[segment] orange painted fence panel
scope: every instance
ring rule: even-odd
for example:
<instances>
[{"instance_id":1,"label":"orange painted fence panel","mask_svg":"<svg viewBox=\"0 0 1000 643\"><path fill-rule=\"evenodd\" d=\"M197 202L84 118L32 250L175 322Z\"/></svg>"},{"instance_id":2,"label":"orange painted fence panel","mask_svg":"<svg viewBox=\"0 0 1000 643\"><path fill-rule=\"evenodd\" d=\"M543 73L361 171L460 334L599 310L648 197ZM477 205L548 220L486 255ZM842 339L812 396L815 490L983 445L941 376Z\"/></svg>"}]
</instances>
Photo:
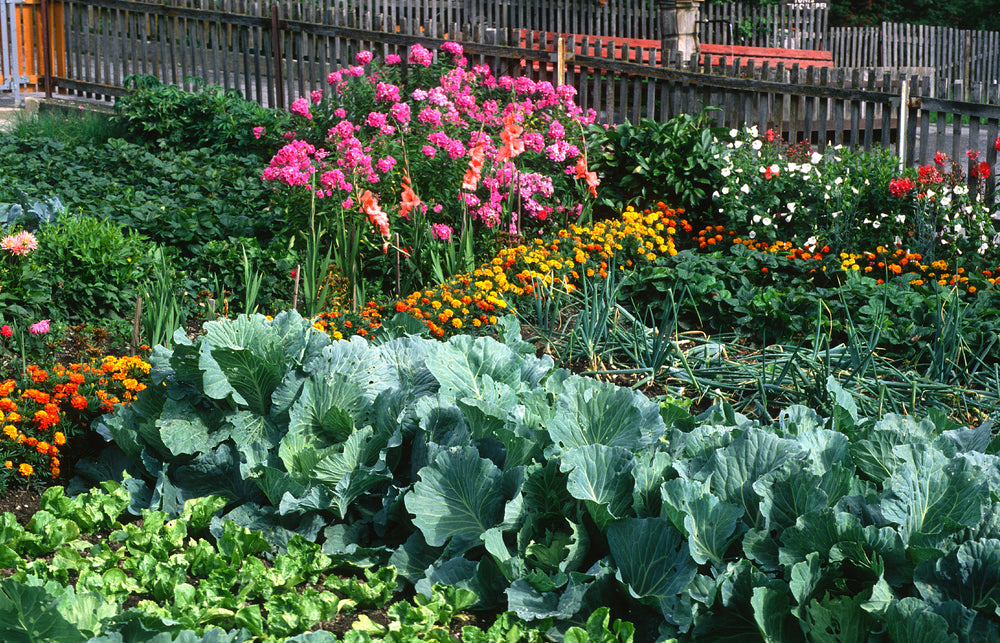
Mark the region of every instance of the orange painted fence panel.
<instances>
[{"instance_id":1,"label":"orange painted fence panel","mask_svg":"<svg viewBox=\"0 0 1000 643\"><path fill-rule=\"evenodd\" d=\"M15 6L15 20L14 24L21 77L27 77L27 85L22 87L22 91L34 92L43 91L44 67L42 0L24 0ZM54 76L62 75L65 57L63 15L63 3L49 1L48 6L52 69L50 73ZM5 80L0 71L0 83Z\"/></svg>"}]
</instances>

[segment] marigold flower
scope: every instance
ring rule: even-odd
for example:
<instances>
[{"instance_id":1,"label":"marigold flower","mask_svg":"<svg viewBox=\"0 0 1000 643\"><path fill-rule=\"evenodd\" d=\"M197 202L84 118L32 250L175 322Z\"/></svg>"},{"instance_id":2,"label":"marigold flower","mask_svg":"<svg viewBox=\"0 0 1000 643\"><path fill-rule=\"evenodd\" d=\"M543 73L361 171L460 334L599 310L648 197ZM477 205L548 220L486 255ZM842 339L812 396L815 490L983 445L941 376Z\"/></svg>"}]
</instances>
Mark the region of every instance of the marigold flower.
<instances>
[{"instance_id":1,"label":"marigold flower","mask_svg":"<svg viewBox=\"0 0 1000 643\"><path fill-rule=\"evenodd\" d=\"M61 432L58 431L53 434L53 443L58 446L66 445L66 440L65 435Z\"/></svg>"},{"instance_id":2,"label":"marigold flower","mask_svg":"<svg viewBox=\"0 0 1000 643\"><path fill-rule=\"evenodd\" d=\"M80 395L74 395L71 399L71 406L77 410L81 410L86 409L88 404L86 398Z\"/></svg>"},{"instance_id":3,"label":"marigold flower","mask_svg":"<svg viewBox=\"0 0 1000 643\"><path fill-rule=\"evenodd\" d=\"M7 460L4 462L4 466L9 469L12 469L13 467L13 463L11 462L13 461Z\"/></svg>"},{"instance_id":4,"label":"marigold flower","mask_svg":"<svg viewBox=\"0 0 1000 643\"><path fill-rule=\"evenodd\" d=\"M21 463L18 468L18 473L24 477L28 477L32 475L34 471L33 466L27 463Z\"/></svg>"}]
</instances>

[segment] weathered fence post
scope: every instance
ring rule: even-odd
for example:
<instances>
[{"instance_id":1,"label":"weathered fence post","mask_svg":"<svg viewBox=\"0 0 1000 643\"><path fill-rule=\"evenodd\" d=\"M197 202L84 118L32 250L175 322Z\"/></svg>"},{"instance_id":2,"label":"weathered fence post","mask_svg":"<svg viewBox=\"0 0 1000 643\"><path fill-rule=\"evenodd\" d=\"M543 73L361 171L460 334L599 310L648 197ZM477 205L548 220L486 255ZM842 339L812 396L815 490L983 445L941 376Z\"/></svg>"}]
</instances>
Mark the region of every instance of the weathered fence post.
<instances>
[{"instance_id":1,"label":"weathered fence post","mask_svg":"<svg viewBox=\"0 0 1000 643\"><path fill-rule=\"evenodd\" d=\"M274 81L276 84L276 102L279 109L285 109L283 74L280 50L280 23L277 3L270 6L271 14L271 39L273 62L275 77Z\"/></svg>"},{"instance_id":2,"label":"weathered fence post","mask_svg":"<svg viewBox=\"0 0 1000 643\"><path fill-rule=\"evenodd\" d=\"M52 98L52 57L50 37L50 17L49 13L50 9L49 0L41 0L40 10L41 14L42 48L43 82L45 97L48 99Z\"/></svg>"},{"instance_id":3,"label":"weathered fence post","mask_svg":"<svg viewBox=\"0 0 1000 643\"><path fill-rule=\"evenodd\" d=\"M910 93L909 82L907 79L902 79L900 85L900 99L898 125L898 144L899 166L901 172L907 166L905 161L907 152L906 143L907 133L908 127L907 126L909 106L908 107ZM886 126L891 127L891 122Z\"/></svg>"}]
</instances>

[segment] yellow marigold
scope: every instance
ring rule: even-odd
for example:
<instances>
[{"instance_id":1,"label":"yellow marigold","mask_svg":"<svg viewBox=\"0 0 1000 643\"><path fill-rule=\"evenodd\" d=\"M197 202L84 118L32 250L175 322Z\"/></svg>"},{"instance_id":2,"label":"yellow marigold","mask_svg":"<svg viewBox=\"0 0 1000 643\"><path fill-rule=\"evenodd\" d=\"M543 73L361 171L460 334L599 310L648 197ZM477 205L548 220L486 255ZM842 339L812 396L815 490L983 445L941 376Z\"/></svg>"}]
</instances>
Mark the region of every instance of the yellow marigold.
<instances>
[{"instance_id":1,"label":"yellow marigold","mask_svg":"<svg viewBox=\"0 0 1000 643\"><path fill-rule=\"evenodd\" d=\"M13 461L7 460L4 462L4 466L9 469L12 469L13 467L13 463L11 462Z\"/></svg>"},{"instance_id":2,"label":"yellow marigold","mask_svg":"<svg viewBox=\"0 0 1000 643\"><path fill-rule=\"evenodd\" d=\"M12 440L16 440L18 433L17 429L12 425L5 425L2 430L4 434Z\"/></svg>"},{"instance_id":3,"label":"yellow marigold","mask_svg":"<svg viewBox=\"0 0 1000 643\"><path fill-rule=\"evenodd\" d=\"M32 475L34 471L33 466L27 463L21 463L18 468L18 473L24 477L28 477Z\"/></svg>"},{"instance_id":4,"label":"yellow marigold","mask_svg":"<svg viewBox=\"0 0 1000 643\"><path fill-rule=\"evenodd\" d=\"M460 328L462 327L462 323L461 319L457 318L451 319L451 323L454 328Z\"/></svg>"}]
</instances>

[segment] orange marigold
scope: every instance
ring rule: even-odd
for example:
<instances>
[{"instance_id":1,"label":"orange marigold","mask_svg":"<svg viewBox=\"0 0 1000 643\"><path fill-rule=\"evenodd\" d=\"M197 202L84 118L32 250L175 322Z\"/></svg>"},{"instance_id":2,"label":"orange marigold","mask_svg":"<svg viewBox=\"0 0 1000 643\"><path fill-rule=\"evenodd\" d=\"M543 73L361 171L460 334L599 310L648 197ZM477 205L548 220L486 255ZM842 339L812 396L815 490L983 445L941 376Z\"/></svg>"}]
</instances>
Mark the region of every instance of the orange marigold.
<instances>
[{"instance_id":1,"label":"orange marigold","mask_svg":"<svg viewBox=\"0 0 1000 643\"><path fill-rule=\"evenodd\" d=\"M86 409L88 404L86 398L80 395L74 395L71 400L71 406L76 409L81 410Z\"/></svg>"},{"instance_id":2,"label":"orange marigold","mask_svg":"<svg viewBox=\"0 0 1000 643\"><path fill-rule=\"evenodd\" d=\"M34 471L33 466L27 463L21 463L18 468L18 473L24 477L28 477L32 475Z\"/></svg>"}]
</instances>

